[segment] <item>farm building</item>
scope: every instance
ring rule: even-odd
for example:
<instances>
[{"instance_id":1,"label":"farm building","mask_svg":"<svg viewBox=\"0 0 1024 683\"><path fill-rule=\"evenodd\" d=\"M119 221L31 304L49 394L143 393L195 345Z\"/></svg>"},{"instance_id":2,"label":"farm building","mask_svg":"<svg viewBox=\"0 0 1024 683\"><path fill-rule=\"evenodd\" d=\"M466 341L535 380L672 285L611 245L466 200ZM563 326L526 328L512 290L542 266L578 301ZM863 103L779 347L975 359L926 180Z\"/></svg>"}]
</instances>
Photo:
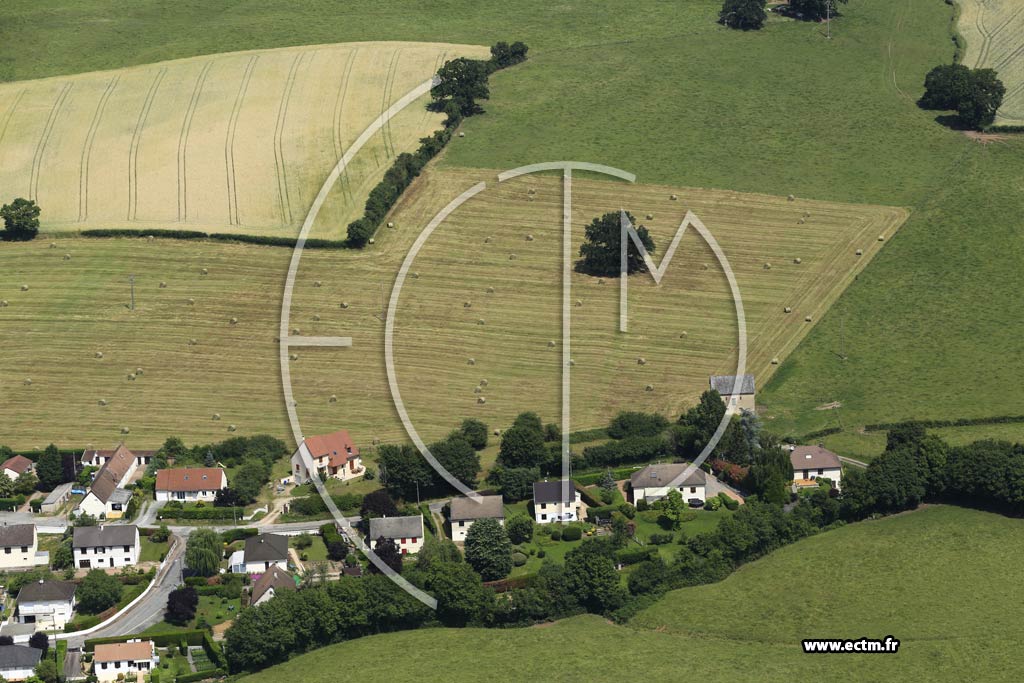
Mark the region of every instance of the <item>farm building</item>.
<instances>
[{"instance_id":1,"label":"farm building","mask_svg":"<svg viewBox=\"0 0 1024 683\"><path fill-rule=\"evenodd\" d=\"M70 499L74 485L73 483L68 482L59 485L50 492L45 498L41 505L40 510L43 514L54 514Z\"/></svg>"},{"instance_id":2,"label":"farm building","mask_svg":"<svg viewBox=\"0 0 1024 683\"><path fill-rule=\"evenodd\" d=\"M16 480L22 475L26 473L34 473L34 463L23 455L16 455L6 460L0 467L0 470L9 477L12 481Z\"/></svg>"},{"instance_id":3,"label":"farm building","mask_svg":"<svg viewBox=\"0 0 1024 683\"><path fill-rule=\"evenodd\" d=\"M816 478L826 478L831 480L836 488L840 488L840 483L842 472L842 466L838 455L819 445L813 446L790 446L790 459L794 472L794 484L798 487L810 487L817 486Z\"/></svg>"},{"instance_id":4,"label":"farm building","mask_svg":"<svg viewBox=\"0 0 1024 683\"><path fill-rule=\"evenodd\" d=\"M641 500L653 502L666 497L672 488L679 490L685 501L698 500L703 504L706 499L707 474L698 467L684 479L673 486L673 482L684 473L690 465L686 463L649 465L634 473L630 480L634 504Z\"/></svg>"},{"instance_id":5,"label":"farm building","mask_svg":"<svg viewBox=\"0 0 1024 683\"><path fill-rule=\"evenodd\" d=\"M94 664L93 672L100 683L118 680L125 680L130 676L140 677L148 672L157 668L159 661L154 642L150 640L130 640L123 643L96 644L93 658Z\"/></svg>"},{"instance_id":6,"label":"farm building","mask_svg":"<svg viewBox=\"0 0 1024 683\"><path fill-rule=\"evenodd\" d=\"M227 487L227 479L223 468L184 468L182 469L162 469L157 472L155 488L155 496L157 501L204 501L211 502L216 498L217 492Z\"/></svg>"},{"instance_id":7,"label":"farm building","mask_svg":"<svg viewBox=\"0 0 1024 683\"><path fill-rule=\"evenodd\" d=\"M76 584L66 581L40 581L25 584L18 593L15 620L21 624L35 624L37 630L63 630L67 622L71 620L75 606Z\"/></svg>"},{"instance_id":8,"label":"farm building","mask_svg":"<svg viewBox=\"0 0 1024 683\"><path fill-rule=\"evenodd\" d=\"M581 495L570 480L567 487L563 481L544 482L533 483L533 498L535 521L540 524L556 522L571 522L580 520Z\"/></svg>"},{"instance_id":9,"label":"farm building","mask_svg":"<svg viewBox=\"0 0 1024 683\"><path fill-rule=\"evenodd\" d=\"M252 584L250 606L256 606L270 600L280 591L296 591L296 581L292 576L278 566L274 565Z\"/></svg>"},{"instance_id":10,"label":"farm building","mask_svg":"<svg viewBox=\"0 0 1024 683\"><path fill-rule=\"evenodd\" d=\"M710 376L709 383L711 389L718 391L726 405L726 414L734 414L743 411L755 412L755 395L756 389L754 376L750 374L745 374L740 377L740 385L736 394L732 394L736 381L736 375Z\"/></svg>"},{"instance_id":11,"label":"farm building","mask_svg":"<svg viewBox=\"0 0 1024 683\"><path fill-rule=\"evenodd\" d=\"M246 539L243 550L237 551L232 554L229 561L231 573L261 574L275 567L281 570L288 570L288 540L286 536L264 533Z\"/></svg>"},{"instance_id":12,"label":"farm building","mask_svg":"<svg viewBox=\"0 0 1024 683\"><path fill-rule=\"evenodd\" d=\"M329 477L345 481L361 476L365 472L359 450L354 444L348 431L343 429L329 434L304 438L291 458L292 470L296 485L310 481L310 475L305 462L312 461L320 478L325 479Z\"/></svg>"},{"instance_id":13,"label":"farm building","mask_svg":"<svg viewBox=\"0 0 1024 683\"><path fill-rule=\"evenodd\" d=\"M9 525L5 523L0 527L0 570L6 570L29 569L40 565L45 566L49 564L49 553L45 551L39 553L37 530L35 524L17 524Z\"/></svg>"},{"instance_id":14,"label":"farm building","mask_svg":"<svg viewBox=\"0 0 1024 683\"><path fill-rule=\"evenodd\" d=\"M424 529L423 516L413 516L377 518L371 518L369 524L369 537L372 549L376 549L378 540L382 537L393 541L398 548L401 554L417 554L422 547L424 539Z\"/></svg>"},{"instance_id":15,"label":"farm building","mask_svg":"<svg viewBox=\"0 0 1024 683\"><path fill-rule=\"evenodd\" d=\"M108 519L117 519L123 516L132 494L124 488L128 483L139 467L139 458L121 443L110 457L104 460L94 478L89 492L82 501L78 510L97 518Z\"/></svg>"},{"instance_id":16,"label":"farm building","mask_svg":"<svg viewBox=\"0 0 1024 683\"><path fill-rule=\"evenodd\" d=\"M40 662L42 650L25 645L12 645L0 645L0 675L6 681L22 681L34 676L34 669Z\"/></svg>"},{"instance_id":17,"label":"farm building","mask_svg":"<svg viewBox=\"0 0 1024 683\"><path fill-rule=\"evenodd\" d=\"M110 568L134 565L138 561L140 550L140 537L137 526L131 525L101 525L90 527L75 527L73 533L73 545L74 567L79 568Z\"/></svg>"},{"instance_id":18,"label":"farm building","mask_svg":"<svg viewBox=\"0 0 1024 683\"><path fill-rule=\"evenodd\" d=\"M505 515L502 495L479 496L479 502L469 497L463 497L453 498L450 505L451 536L453 541L460 542L464 541L469 529L476 520L483 519L496 519L504 526Z\"/></svg>"}]
</instances>

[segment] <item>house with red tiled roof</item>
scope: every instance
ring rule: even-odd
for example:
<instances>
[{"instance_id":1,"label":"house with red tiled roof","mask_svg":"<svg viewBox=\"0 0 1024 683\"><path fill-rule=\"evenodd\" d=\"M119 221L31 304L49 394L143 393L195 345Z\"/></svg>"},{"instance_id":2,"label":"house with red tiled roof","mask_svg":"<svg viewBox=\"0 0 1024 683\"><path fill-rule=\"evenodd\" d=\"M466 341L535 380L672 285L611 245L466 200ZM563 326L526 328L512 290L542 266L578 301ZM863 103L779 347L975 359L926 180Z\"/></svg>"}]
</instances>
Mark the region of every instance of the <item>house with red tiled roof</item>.
<instances>
[{"instance_id":1,"label":"house with red tiled roof","mask_svg":"<svg viewBox=\"0 0 1024 683\"><path fill-rule=\"evenodd\" d=\"M292 471L296 485L309 482L311 470L316 472L321 479L333 478L345 481L362 476L365 471L358 448L354 444L347 430L339 430L330 434L307 437L300 443L291 459Z\"/></svg>"},{"instance_id":2,"label":"house with red tiled roof","mask_svg":"<svg viewBox=\"0 0 1024 683\"><path fill-rule=\"evenodd\" d=\"M29 459L21 455L15 455L4 462L0 467L0 471L8 476L12 481L18 479L22 474L34 472L34 463Z\"/></svg>"},{"instance_id":3,"label":"house with red tiled roof","mask_svg":"<svg viewBox=\"0 0 1024 683\"><path fill-rule=\"evenodd\" d=\"M155 496L157 501L201 501L210 502L216 498L217 492L227 487L227 479L223 468L180 468L178 469L162 469L157 472L155 487Z\"/></svg>"}]
</instances>

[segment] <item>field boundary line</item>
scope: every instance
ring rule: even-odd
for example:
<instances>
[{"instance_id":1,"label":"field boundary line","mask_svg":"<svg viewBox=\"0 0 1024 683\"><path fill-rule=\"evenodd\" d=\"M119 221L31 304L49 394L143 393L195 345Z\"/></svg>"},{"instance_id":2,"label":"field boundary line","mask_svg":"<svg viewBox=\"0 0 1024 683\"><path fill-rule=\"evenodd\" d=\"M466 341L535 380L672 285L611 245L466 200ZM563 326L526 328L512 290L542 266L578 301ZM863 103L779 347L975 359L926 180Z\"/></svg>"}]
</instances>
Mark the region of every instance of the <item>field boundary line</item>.
<instances>
[{"instance_id":1,"label":"field boundary line","mask_svg":"<svg viewBox=\"0 0 1024 683\"><path fill-rule=\"evenodd\" d=\"M287 225L292 224L292 213L288 188L283 146L283 139L290 99L293 91L298 70L304 55L313 53L299 52L292 61L279 105L273 140L275 159L275 172L277 179L282 220Z\"/></svg>"},{"instance_id":2,"label":"field boundary line","mask_svg":"<svg viewBox=\"0 0 1024 683\"><path fill-rule=\"evenodd\" d=\"M204 64L197 78L183 122L179 138L177 159L178 201L178 222L187 221L187 147L192 121L201 96L201 92L214 61L211 59Z\"/></svg>"},{"instance_id":3,"label":"field boundary line","mask_svg":"<svg viewBox=\"0 0 1024 683\"><path fill-rule=\"evenodd\" d=\"M238 221L238 205L235 174L234 155L234 142L237 123L245 95L256 63L260 55L252 55L246 64L229 119L225 142L225 164L227 188L228 210L228 225L235 225Z\"/></svg>"},{"instance_id":4,"label":"field boundary line","mask_svg":"<svg viewBox=\"0 0 1024 683\"><path fill-rule=\"evenodd\" d=\"M43 155L55 124L56 119L73 85L70 80L64 84L51 108L42 133L34 153L29 186L29 199L33 201L37 199L40 170Z\"/></svg>"},{"instance_id":5,"label":"field boundary line","mask_svg":"<svg viewBox=\"0 0 1024 683\"><path fill-rule=\"evenodd\" d=\"M91 152L100 123L108 102L120 79L119 74L111 78L107 85L98 102L83 146L80 162L79 207L79 222L86 221L88 216L88 180Z\"/></svg>"},{"instance_id":6,"label":"field boundary line","mask_svg":"<svg viewBox=\"0 0 1024 683\"><path fill-rule=\"evenodd\" d=\"M141 136L154 100L160 84L167 71L167 67L161 67L157 72L149 89L138 118L131 142L129 153L129 165L128 178L129 186L128 199L129 203L127 220L131 221L135 220L137 208L137 193L138 189L137 174L137 167L138 151L141 141Z\"/></svg>"}]
</instances>

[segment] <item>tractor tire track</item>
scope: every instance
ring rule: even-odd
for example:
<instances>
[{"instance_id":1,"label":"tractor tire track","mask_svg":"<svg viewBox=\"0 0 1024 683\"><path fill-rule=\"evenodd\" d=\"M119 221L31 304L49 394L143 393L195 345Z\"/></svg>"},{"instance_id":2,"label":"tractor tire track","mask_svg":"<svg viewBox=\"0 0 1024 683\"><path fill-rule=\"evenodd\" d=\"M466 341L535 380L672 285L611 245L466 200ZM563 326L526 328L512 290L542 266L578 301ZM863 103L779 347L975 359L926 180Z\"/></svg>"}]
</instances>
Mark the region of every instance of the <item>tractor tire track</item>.
<instances>
[{"instance_id":1,"label":"tractor tire track","mask_svg":"<svg viewBox=\"0 0 1024 683\"><path fill-rule=\"evenodd\" d=\"M198 75L184 119L179 137L177 156L177 179L178 183L177 222L187 221L187 146L192 122L206 79L213 64L213 60L206 62Z\"/></svg>"},{"instance_id":2,"label":"tractor tire track","mask_svg":"<svg viewBox=\"0 0 1024 683\"><path fill-rule=\"evenodd\" d=\"M79 209L78 222L85 222L88 217L88 196L89 172L91 153L99 126L110 98L120 80L120 76L116 75L108 83L98 102L83 145L80 161Z\"/></svg>"},{"instance_id":3,"label":"tractor tire track","mask_svg":"<svg viewBox=\"0 0 1024 683\"><path fill-rule=\"evenodd\" d=\"M140 145L142 132L145 127L148 116L160 85L167 71L167 67L161 67L157 72L149 89L134 130L129 150L128 193L128 207L127 220L132 221L136 219L138 184L137 174L138 150Z\"/></svg>"},{"instance_id":4,"label":"tractor tire track","mask_svg":"<svg viewBox=\"0 0 1024 683\"><path fill-rule=\"evenodd\" d=\"M31 171L28 196L30 200L37 201L39 179L43 153L44 153L55 124L56 119L63 106L68 94L73 86L73 82L67 82L59 92L51 109L34 153Z\"/></svg>"},{"instance_id":5,"label":"tractor tire track","mask_svg":"<svg viewBox=\"0 0 1024 683\"><path fill-rule=\"evenodd\" d=\"M25 89L23 87L15 97L11 105L0 123L0 145L2 145L9 123L13 116L19 104L25 93Z\"/></svg>"},{"instance_id":6,"label":"tractor tire track","mask_svg":"<svg viewBox=\"0 0 1024 683\"><path fill-rule=\"evenodd\" d=\"M238 223L238 207L237 188L235 175L234 152L234 145L237 123L245 96L256 64L258 60L259 55L252 55L246 64L230 117L225 142L225 165L227 182L228 208L228 225L234 225Z\"/></svg>"},{"instance_id":7,"label":"tractor tire track","mask_svg":"<svg viewBox=\"0 0 1024 683\"><path fill-rule=\"evenodd\" d=\"M350 52L349 59L345 69L336 99L334 114L334 119L332 123L332 132L335 154L335 158L341 158L344 150L342 145L343 125L343 109L347 101L351 73L359 51L358 46ZM351 181L346 168L339 180L339 186L346 202L352 201Z\"/></svg>"},{"instance_id":8,"label":"tractor tire track","mask_svg":"<svg viewBox=\"0 0 1024 683\"><path fill-rule=\"evenodd\" d=\"M983 64L989 49L991 43L992 37L985 26L984 19L984 14L986 10L986 4L983 2L979 2L978 12L975 18L975 25L982 38L982 44L979 50L979 55L975 62L974 68L978 68Z\"/></svg>"},{"instance_id":9,"label":"tractor tire track","mask_svg":"<svg viewBox=\"0 0 1024 683\"><path fill-rule=\"evenodd\" d=\"M292 213L287 178L287 173L283 151L283 130L286 122L289 102L294 88L297 73L302 59L307 53L299 53L293 59L279 106L278 113L274 134L275 169L278 185L282 222L287 225L292 225Z\"/></svg>"},{"instance_id":10,"label":"tractor tire track","mask_svg":"<svg viewBox=\"0 0 1024 683\"><path fill-rule=\"evenodd\" d=\"M388 109L397 73L397 66L401 48L397 48L393 53L390 61L382 94L381 111L382 115ZM389 119L385 124L381 131L383 145L384 149L385 159L389 158L394 156L394 148Z\"/></svg>"}]
</instances>

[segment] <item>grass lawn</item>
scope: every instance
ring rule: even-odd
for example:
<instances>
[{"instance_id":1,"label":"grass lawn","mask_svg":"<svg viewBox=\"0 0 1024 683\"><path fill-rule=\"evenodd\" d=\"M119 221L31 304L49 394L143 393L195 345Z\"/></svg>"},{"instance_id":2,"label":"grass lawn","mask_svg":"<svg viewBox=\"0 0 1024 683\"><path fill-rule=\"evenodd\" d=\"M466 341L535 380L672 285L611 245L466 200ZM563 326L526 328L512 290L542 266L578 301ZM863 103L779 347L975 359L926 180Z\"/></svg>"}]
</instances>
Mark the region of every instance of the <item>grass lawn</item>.
<instances>
[{"instance_id":1,"label":"grass lawn","mask_svg":"<svg viewBox=\"0 0 1024 683\"><path fill-rule=\"evenodd\" d=\"M199 603L196 614L196 623L202 618L206 620L206 623L212 626L232 619L237 615L240 608L240 599L226 599L215 596L200 596Z\"/></svg>"},{"instance_id":2,"label":"grass lawn","mask_svg":"<svg viewBox=\"0 0 1024 683\"><path fill-rule=\"evenodd\" d=\"M116 605L100 614L87 614L80 612L76 612L75 616L69 623L73 626L71 630L82 630L93 626L103 621L122 609L129 603L141 594L148 587L148 582L144 581L134 585L124 585L121 598Z\"/></svg>"},{"instance_id":3,"label":"grass lawn","mask_svg":"<svg viewBox=\"0 0 1024 683\"><path fill-rule=\"evenodd\" d=\"M868 462L882 453L885 447L887 435L886 431L866 432L848 430L837 434L826 436L819 440L828 448L845 456ZM964 445L980 439L995 439L1016 442L1024 442L1024 424L995 424L974 426L931 429L930 433L936 434L953 446Z\"/></svg>"},{"instance_id":4,"label":"grass lawn","mask_svg":"<svg viewBox=\"0 0 1024 683\"><path fill-rule=\"evenodd\" d=\"M305 549L299 550L295 544L296 539L300 537L295 536L289 537L289 546L297 549L300 555L305 554L308 562L327 561L327 549L322 537L311 534L312 545Z\"/></svg>"},{"instance_id":5,"label":"grass lawn","mask_svg":"<svg viewBox=\"0 0 1024 683\"><path fill-rule=\"evenodd\" d=\"M148 537L142 537L140 541L141 546L140 561L160 562L167 553L169 545L168 541L160 543L154 542Z\"/></svg>"}]
</instances>

